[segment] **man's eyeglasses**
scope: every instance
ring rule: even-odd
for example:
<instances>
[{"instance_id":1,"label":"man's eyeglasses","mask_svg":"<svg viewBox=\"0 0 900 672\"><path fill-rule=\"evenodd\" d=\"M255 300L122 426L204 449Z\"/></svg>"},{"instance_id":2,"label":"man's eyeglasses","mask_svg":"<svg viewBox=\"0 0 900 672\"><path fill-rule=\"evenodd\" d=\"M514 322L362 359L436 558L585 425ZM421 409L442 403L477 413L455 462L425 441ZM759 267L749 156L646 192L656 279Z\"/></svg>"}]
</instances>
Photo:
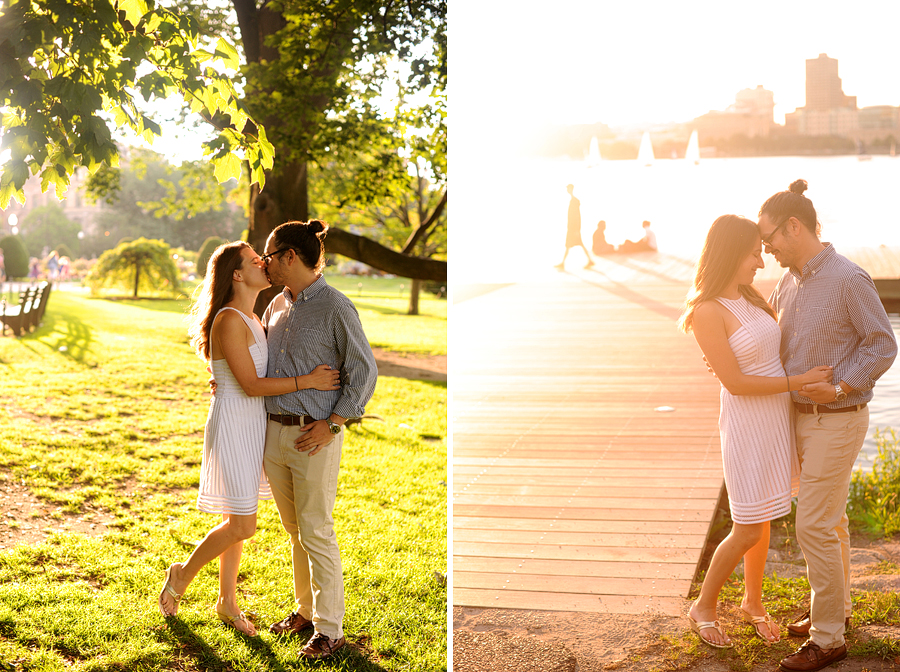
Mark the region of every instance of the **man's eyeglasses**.
<instances>
[{"instance_id":1,"label":"man's eyeglasses","mask_svg":"<svg viewBox=\"0 0 900 672\"><path fill-rule=\"evenodd\" d=\"M764 246L771 247L771 241L774 236L778 230L782 228L790 219L790 216L778 224L769 235L761 239Z\"/></svg>"},{"instance_id":2,"label":"man's eyeglasses","mask_svg":"<svg viewBox=\"0 0 900 672\"><path fill-rule=\"evenodd\" d=\"M268 263L269 259L275 255L279 254L293 248L285 247L268 254L262 255L259 257L260 261L266 264Z\"/></svg>"}]
</instances>

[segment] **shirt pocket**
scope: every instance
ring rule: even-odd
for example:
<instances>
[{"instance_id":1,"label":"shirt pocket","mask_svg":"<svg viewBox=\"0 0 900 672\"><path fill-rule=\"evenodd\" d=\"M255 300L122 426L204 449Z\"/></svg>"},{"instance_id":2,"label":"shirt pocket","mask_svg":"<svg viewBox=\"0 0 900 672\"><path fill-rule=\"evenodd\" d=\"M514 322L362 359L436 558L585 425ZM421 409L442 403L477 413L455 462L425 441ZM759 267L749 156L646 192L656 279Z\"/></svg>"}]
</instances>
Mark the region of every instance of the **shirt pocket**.
<instances>
[{"instance_id":1,"label":"shirt pocket","mask_svg":"<svg viewBox=\"0 0 900 672\"><path fill-rule=\"evenodd\" d=\"M297 334L297 338L300 352L309 358L316 360L316 365L321 364L328 364L333 366L335 361L335 348L334 341L329 333L321 330L310 328L300 328Z\"/></svg>"}]
</instances>

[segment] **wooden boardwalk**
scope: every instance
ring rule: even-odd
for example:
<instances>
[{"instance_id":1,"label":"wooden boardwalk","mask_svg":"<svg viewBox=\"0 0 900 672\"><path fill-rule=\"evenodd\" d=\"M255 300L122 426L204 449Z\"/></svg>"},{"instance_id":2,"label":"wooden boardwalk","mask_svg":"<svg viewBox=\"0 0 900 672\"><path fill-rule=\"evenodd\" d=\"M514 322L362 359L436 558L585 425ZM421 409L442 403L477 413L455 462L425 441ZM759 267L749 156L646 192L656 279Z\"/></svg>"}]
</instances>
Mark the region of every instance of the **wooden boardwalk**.
<instances>
[{"instance_id":1,"label":"wooden boardwalk","mask_svg":"<svg viewBox=\"0 0 900 672\"><path fill-rule=\"evenodd\" d=\"M682 612L724 486L717 425L719 384L707 373L694 340L675 327L692 274L692 262L660 254L599 258L594 269L576 268L584 257L573 252L567 272L539 269L529 281L506 285L454 287L452 359L453 493L453 604L460 606L678 615ZM782 271L770 259L758 285L767 292Z\"/></svg>"}]
</instances>

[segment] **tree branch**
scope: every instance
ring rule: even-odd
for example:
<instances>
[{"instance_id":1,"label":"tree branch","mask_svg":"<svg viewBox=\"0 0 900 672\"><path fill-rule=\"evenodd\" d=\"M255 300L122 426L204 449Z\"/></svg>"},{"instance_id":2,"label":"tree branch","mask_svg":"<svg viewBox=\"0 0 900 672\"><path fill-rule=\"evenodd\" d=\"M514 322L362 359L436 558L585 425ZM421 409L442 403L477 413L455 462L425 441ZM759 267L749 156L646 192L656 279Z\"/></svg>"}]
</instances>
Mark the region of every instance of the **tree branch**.
<instances>
[{"instance_id":1,"label":"tree branch","mask_svg":"<svg viewBox=\"0 0 900 672\"><path fill-rule=\"evenodd\" d=\"M397 252L368 239L341 229L331 228L327 233L325 244L327 252L344 255L384 271L401 277L446 282L447 276L447 262L410 256Z\"/></svg>"}]
</instances>

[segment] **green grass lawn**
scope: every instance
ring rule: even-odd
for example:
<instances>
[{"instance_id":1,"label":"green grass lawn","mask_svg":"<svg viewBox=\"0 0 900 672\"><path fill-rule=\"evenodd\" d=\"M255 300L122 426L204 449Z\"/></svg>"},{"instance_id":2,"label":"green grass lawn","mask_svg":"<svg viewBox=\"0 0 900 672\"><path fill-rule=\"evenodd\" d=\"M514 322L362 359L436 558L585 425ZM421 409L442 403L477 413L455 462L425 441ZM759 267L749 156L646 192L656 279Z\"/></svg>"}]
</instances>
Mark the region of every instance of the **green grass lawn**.
<instances>
[{"instance_id":1,"label":"green grass lawn","mask_svg":"<svg viewBox=\"0 0 900 672\"><path fill-rule=\"evenodd\" d=\"M217 592L217 566L206 566L184 596L178 618L165 624L155 604L166 565L184 558L218 518L195 510L203 430L208 404L205 364L189 349L184 320L185 301L111 301L55 291L40 331L22 339L0 338L0 478L21 481L38 497L73 513L96 507L114 519L102 537L54 532L40 545L21 545L0 554L0 662L31 670L274 670L316 667L296 660L304 639L277 638L262 629L260 639L250 640L219 623L211 609ZM344 568L347 608L344 625L349 645L327 668L341 670L446 670L446 470L446 385L382 377L366 412L384 417L347 430L335 517ZM288 538L281 528L273 502L261 503L257 536L245 545L238 599L263 627L285 616L293 606ZM418 317L403 316L390 297L362 296L360 314L374 345L413 352L446 353L446 303L432 300L435 310Z\"/></svg>"}]
</instances>

